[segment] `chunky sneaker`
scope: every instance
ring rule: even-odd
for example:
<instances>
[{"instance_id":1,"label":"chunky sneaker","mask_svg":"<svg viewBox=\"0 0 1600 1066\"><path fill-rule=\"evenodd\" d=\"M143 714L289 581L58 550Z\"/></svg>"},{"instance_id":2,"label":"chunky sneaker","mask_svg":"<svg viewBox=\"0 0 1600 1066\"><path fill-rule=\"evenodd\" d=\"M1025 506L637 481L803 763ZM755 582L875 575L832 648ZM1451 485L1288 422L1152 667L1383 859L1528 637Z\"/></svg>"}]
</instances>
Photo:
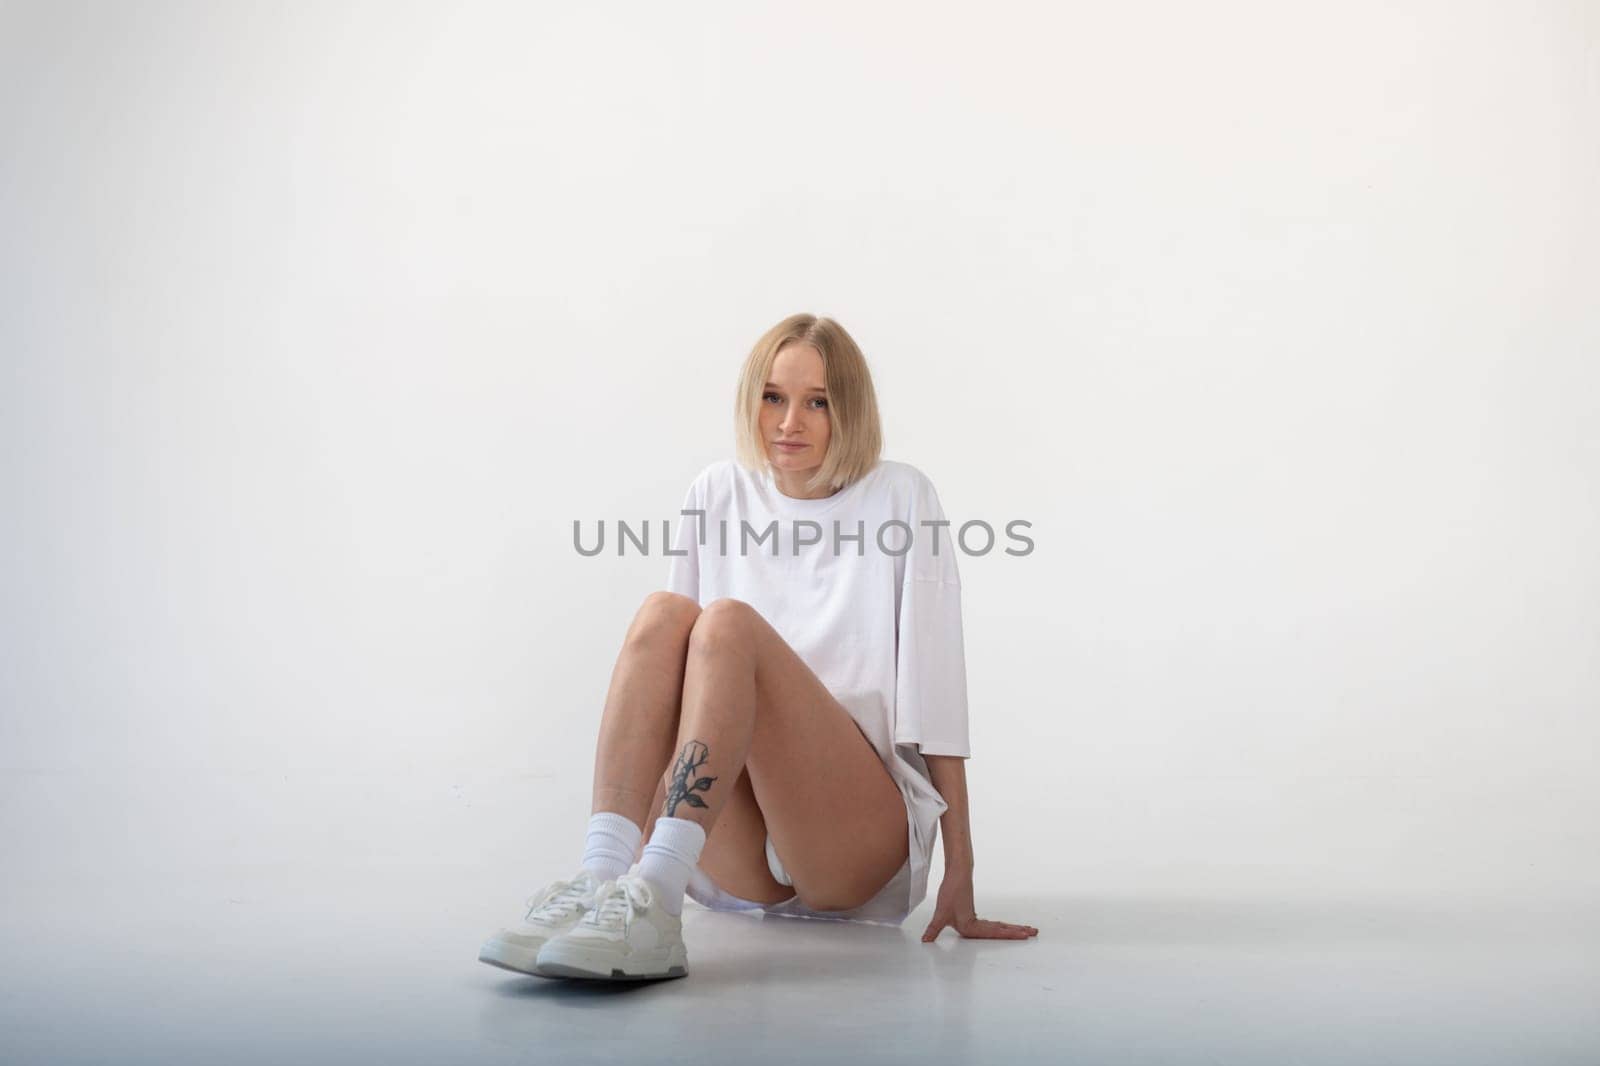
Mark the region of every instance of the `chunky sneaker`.
<instances>
[{"instance_id":1,"label":"chunky sneaker","mask_svg":"<svg viewBox=\"0 0 1600 1066\"><path fill-rule=\"evenodd\" d=\"M527 910L522 921L513 926L501 928L481 946L479 960L518 973L537 974L536 961L539 951L546 942L577 924L593 906L601 883L591 871L584 868L571 880L555 880L526 900Z\"/></svg>"},{"instance_id":2,"label":"chunky sneaker","mask_svg":"<svg viewBox=\"0 0 1600 1066\"><path fill-rule=\"evenodd\" d=\"M636 868L601 886L593 908L576 924L544 944L536 958L540 975L579 978L629 980L687 976L687 960L680 915L670 915L661 904L655 886L636 872Z\"/></svg>"}]
</instances>

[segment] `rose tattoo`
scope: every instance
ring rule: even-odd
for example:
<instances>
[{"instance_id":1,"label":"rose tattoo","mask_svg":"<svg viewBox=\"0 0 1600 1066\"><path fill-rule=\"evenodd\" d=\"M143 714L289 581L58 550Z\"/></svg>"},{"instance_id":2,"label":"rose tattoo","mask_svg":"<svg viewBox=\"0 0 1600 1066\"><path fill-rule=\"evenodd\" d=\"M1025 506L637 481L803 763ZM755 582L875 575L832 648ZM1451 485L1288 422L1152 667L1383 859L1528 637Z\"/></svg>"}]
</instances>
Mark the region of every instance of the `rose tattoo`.
<instances>
[{"instance_id":1,"label":"rose tattoo","mask_svg":"<svg viewBox=\"0 0 1600 1066\"><path fill-rule=\"evenodd\" d=\"M663 809L666 817L673 817L677 806L680 802L695 808L707 808L705 800L697 794L708 790L717 777L701 777L691 780L694 771L705 764L709 757L708 746L696 740L688 743L679 754L674 766L672 781L666 796Z\"/></svg>"}]
</instances>

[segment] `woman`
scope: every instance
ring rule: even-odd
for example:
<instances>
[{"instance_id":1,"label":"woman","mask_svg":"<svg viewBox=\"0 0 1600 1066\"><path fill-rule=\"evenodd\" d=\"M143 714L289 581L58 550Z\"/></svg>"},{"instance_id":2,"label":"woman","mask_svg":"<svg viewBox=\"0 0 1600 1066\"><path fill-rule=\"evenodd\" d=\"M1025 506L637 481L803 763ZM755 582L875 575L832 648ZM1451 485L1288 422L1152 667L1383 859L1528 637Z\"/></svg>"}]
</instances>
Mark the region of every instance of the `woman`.
<instances>
[{"instance_id":1,"label":"woman","mask_svg":"<svg viewBox=\"0 0 1600 1066\"><path fill-rule=\"evenodd\" d=\"M599 732L591 818L580 870L534 894L523 921L497 932L479 952L483 962L542 976L633 979L687 975L681 916L685 893L712 909L761 909L767 913L899 924L925 897L931 850L942 820L946 869L924 943L950 925L963 937L1025 939L1038 929L975 917L964 760L969 754L959 586L954 544L933 486L914 466L880 459L881 433L871 376L855 341L833 320L801 313L779 322L758 341L746 359L737 393L738 462L714 462L690 485L677 531L666 590L648 595L628 632L614 670Z\"/></svg>"}]
</instances>

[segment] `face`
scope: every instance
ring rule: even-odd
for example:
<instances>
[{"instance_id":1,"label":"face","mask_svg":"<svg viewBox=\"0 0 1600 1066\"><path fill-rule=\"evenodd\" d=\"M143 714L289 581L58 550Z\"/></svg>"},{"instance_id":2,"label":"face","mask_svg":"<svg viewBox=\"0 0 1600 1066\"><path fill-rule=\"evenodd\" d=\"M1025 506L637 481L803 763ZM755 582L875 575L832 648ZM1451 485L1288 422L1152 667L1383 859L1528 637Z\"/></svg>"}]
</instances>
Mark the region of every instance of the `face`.
<instances>
[{"instance_id":1,"label":"face","mask_svg":"<svg viewBox=\"0 0 1600 1066\"><path fill-rule=\"evenodd\" d=\"M790 345L776 356L761 397L759 426L768 456L775 469L809 477L823 462L831 436L831 421L825 385L824 363L817 349L809 345ZM800 447L783 447L777 442L796 442Z\"/></svg>"}]
</instances>

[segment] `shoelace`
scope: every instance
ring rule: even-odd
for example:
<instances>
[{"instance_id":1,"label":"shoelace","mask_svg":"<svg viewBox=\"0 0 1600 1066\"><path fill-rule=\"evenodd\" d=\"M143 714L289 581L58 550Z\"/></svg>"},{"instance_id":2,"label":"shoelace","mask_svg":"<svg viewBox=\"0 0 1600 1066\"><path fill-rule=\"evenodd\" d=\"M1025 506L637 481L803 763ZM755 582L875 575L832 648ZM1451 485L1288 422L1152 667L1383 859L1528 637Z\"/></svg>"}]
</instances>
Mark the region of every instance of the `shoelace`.
<instances>
[{"instance_id":1,"label":"shoelace","mask_svg":"<svg viewBox=\"0 0 1600 1066\"><path fill-rule=\"evenodd\" d=\"M634 913L641 913L653 903L653 892L649 884L641 879L626 874L616 880L605 882L597 892L594 908L583 919L583 923L609 929L626 929Z\"/></svg>"},{"instance_id":2,"label":"shoelace","mask_svg":"<svg viewBox=\"0 0 1600 1066\"><path fill-rule=\"evenodd\" d=\"M528 899L526 916L527 920L554 923L564 920L587 905L586 881L582 879L554 881L543 890Z\"/></svg>"}]
</instances>

